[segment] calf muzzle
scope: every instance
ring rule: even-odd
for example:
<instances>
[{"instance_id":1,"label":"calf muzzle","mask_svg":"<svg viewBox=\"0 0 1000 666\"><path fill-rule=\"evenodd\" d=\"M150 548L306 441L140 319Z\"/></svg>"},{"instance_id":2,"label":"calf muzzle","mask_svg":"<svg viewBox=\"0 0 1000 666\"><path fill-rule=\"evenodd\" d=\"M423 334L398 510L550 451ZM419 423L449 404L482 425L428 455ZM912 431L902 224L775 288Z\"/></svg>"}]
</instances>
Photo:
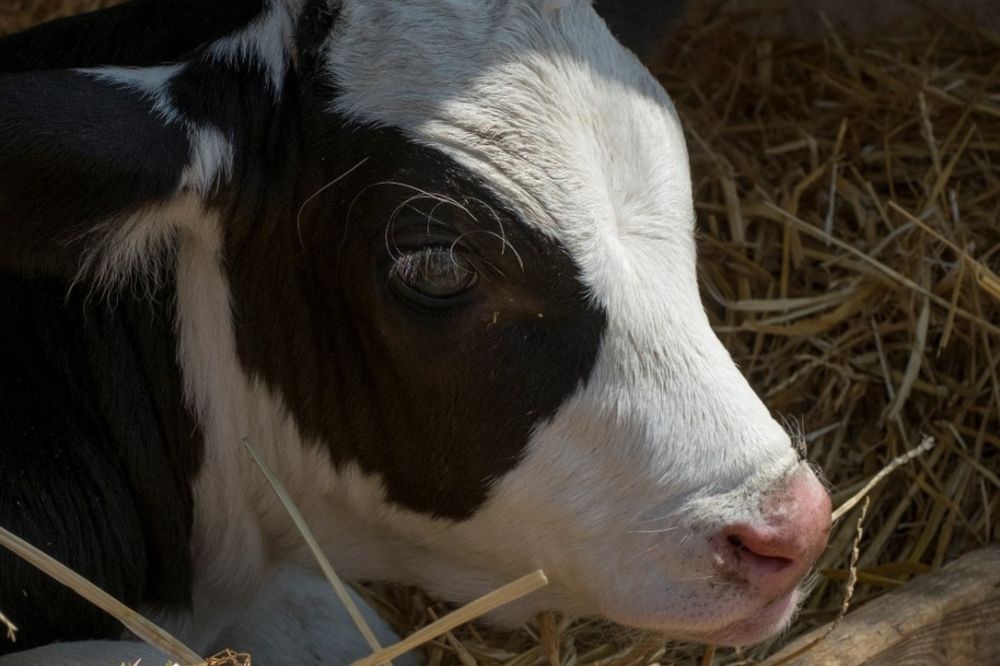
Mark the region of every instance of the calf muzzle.
<instances>
[{"instance_id":1,"label":"calf muzzle","mask_svg":"<svg viewBox=\"0 0 1000 666\"><path fill-rule=\"evenodd\" d=\"M781 489L766 496L762 503L759 520L733 524L725 527L711 540L719 567L724 574L746 581L770 599L778 597L796 587L819 557L826 545L831 525L831 501L826 489L810 470L804 469L791 478Z\"/></svg>"}]
</instances>

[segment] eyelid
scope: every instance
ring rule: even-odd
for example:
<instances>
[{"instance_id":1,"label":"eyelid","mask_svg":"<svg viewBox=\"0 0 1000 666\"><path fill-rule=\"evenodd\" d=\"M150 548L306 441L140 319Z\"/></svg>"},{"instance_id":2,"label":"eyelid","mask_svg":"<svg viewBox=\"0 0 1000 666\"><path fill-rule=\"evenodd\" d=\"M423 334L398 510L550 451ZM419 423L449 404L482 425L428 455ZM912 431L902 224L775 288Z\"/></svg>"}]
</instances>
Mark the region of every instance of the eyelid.
<instances>
[{"instance_id":1,"label":"eyelid","mask_svg":"<svg viewBox=\"0 0 1000 666\"><path fill-rule=\"evenodd\" d=\"M503 233L483 228L457 225L451 221L429 216L429 212L420 210L408 205L405 209L405 214L398 217L386 234L386 246L391 257L403 252L411 252L434 246L450 249L460 255L467 265L481 277L497 276L506 277L509 272L488 258L493 248L488 245L483 248L482 241L492 243L494 237L502 246L499 254L509 254L517 263L521 273L525 268L521 255L507 240Z\"/></svg>"},{"instance_id":2,"label":"eyelid","mask_svg":"<svg viewBox=\"0 0 1000 666\"><path fill-rule=\"evenodd\" d=\"M437 307L453 305L475 286L479 274L466 258L449 247L437 245L423 247L409 251L402 252L394 261L389 277L398 294L405 296L407 300L426 307ZM434 278L439 278L440 282L435 283Z\"/></svg>"},{"instance_id":3,"label":"eyelid","mask_svg":"<svg viewBox=\"0 0 1000 666\"><path fill-rule=\"evenodd\" d=\"M469 273L476 273L475 269L468 260L460 253L455 251L453 246L432 245L409 249L403 249L400 254L394 258L392 273L401 275L400 270L400 265L412 266L415 270L425 267L427 262L435 255L443 256L447 255L451 261L453 266Z\"/></svg>"}]
</instances>

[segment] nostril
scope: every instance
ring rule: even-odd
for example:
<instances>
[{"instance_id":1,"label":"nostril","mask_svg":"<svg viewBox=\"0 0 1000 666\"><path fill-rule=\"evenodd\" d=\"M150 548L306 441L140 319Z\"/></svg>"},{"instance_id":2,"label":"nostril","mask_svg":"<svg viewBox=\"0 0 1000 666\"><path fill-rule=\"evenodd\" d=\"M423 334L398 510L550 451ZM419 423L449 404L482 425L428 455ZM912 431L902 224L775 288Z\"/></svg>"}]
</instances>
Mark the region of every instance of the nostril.
<instances>
[{"instance_id":1,"label":"nostril","mask_svg":"<svg viewBox=\"0 0 1000 666\"><path fill-rule=\"evenodd\" d=\"M726 536L727 542L733 549L738 559L759 571L769 573L778 573L792 566L795 562L792 558L776 553L774 548L766 546L758 539L751 538L749 543L737 533L731 533ZM758 543L758 548L754 548L754 542Z\"/></svg>"}]
</instances>

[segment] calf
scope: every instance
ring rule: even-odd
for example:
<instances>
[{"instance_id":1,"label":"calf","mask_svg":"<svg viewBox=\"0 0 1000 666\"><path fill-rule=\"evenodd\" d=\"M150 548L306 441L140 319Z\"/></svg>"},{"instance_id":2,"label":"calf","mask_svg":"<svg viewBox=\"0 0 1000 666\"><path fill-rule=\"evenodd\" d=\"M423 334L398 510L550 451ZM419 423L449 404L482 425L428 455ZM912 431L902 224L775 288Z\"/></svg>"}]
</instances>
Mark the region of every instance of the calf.
<instances>
[{"instance_id":1,"label":"calf","mask_svg":"<svg viewBox=\"0 0 1000 666\"><path fill-rule=\"evenodd\" d=\"M0 524L43 548L126 603L151 615L198 651L231 633L281 566L309 566L310 555L242 445L251 441L280 476L336 567L346 578L402 580L459 603L534 569L545 568L552 585L498 613L495 622L514 622L544 608L593 615L690 639L738 645L763 639L786 625L799 599L798 586L827 541L830 500L786 434L760 402L709 327L696 284L691 184L683 135L672 102L640 62L612 36L643 36L623 2L599 1L612 29L586 0L136 0L123 6L34 29L0 42L0 435ZM0 552L0 607L21 629L17 650L62 641L119 639L122 627L14 557Z\"/></svg>"}]
</instances>

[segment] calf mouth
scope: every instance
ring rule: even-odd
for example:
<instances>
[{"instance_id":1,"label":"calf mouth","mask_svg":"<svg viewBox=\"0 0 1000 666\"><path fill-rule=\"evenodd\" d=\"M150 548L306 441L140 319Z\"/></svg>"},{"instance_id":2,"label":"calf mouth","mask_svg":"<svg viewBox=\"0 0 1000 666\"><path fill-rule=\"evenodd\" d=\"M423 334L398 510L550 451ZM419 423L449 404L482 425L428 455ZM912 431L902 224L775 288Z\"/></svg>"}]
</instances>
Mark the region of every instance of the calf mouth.
<instances>
[{"instance_id":1,"label":"calf mouth","mask_svg":"<svg viewBox=\"0 0 1000 666\"><path fill-rule=\"evenodd\" d=\"M770 601L759 610L750 614L745 618L731 623L717 630L707 632L691 638L701 642L737 647L758 643L779 633L788 626L796 614L800 604L806 596L798 586Z\"/></svg>"}]
</instances>

